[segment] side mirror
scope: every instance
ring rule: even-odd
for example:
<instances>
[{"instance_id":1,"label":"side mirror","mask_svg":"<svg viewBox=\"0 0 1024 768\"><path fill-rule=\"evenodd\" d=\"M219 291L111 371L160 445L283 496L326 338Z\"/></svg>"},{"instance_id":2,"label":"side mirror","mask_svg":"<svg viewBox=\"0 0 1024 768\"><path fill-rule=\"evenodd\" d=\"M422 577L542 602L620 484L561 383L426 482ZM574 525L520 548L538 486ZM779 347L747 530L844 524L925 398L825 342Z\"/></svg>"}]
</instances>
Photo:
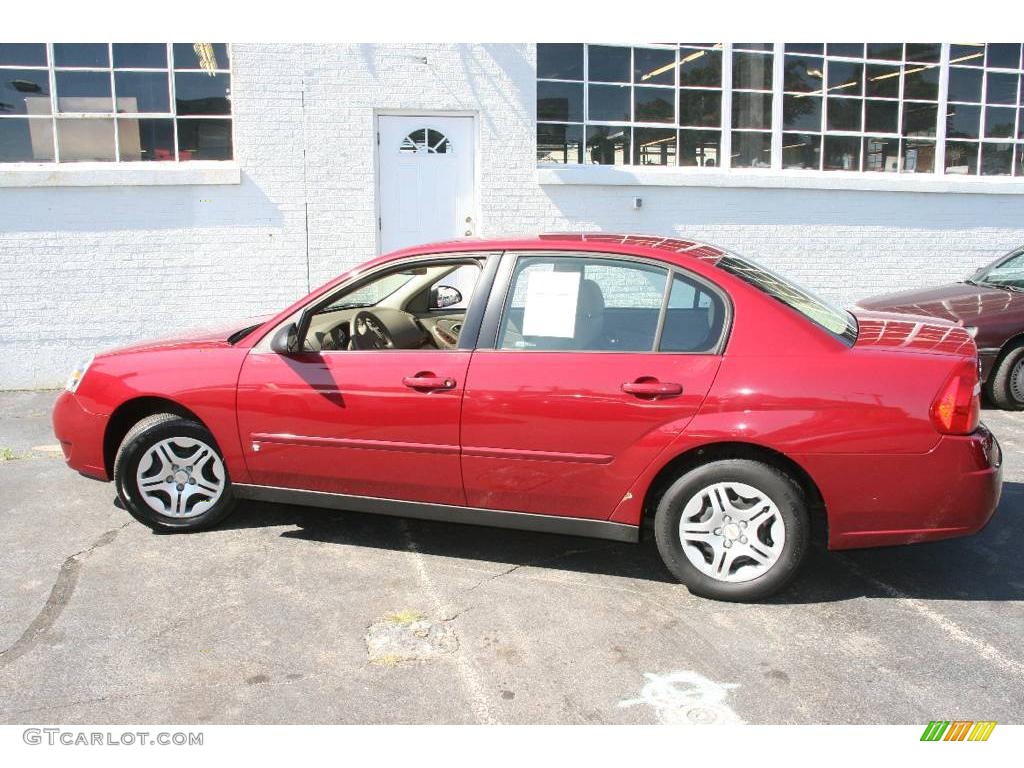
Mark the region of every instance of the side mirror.
<instances>
[{"instance_id":1,"label":"side mirror","mask_svg":"<svg viewBox=\"0 0 1024 768\"><path fill-rule=\"evenodd\" d=\"M452 286L444 285L440 285L436 288L431 290L429 309L443 309L460 303L464 300L460 291Z\"/></svg>"},{"instance_id":2,"label":"side mirror","mask_svg":"<svg viewBox=\"0 0 1024 768\"><path fill-rule=\"evenodd\" d=\"M297 350L297 334L298 328L294 322L283 327L276 331L270 342L271 349L276 353L282 355L289 355L294 354Z\"/></svg>"}]
</instances>

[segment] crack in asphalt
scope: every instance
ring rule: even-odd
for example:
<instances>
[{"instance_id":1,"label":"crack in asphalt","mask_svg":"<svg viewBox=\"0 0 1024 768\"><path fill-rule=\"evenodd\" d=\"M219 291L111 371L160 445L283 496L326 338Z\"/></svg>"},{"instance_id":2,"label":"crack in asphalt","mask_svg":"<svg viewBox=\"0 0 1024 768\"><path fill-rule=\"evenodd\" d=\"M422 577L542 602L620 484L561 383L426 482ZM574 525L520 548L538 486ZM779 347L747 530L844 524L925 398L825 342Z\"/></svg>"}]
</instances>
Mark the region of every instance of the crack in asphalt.
<instances>
[{"instance_id":1,"label":"crack in asphalt","mask_svg":"<svg viewBox=\"0 0 1024 768\"><path fill-rule=\"evenodd\" d=\"M107 545L114 541L119 533L132 522L128 521L121 526L103 533L88 547L67 557L62 564L47 600L40 611L18 639L8 648L0 652L0 667L4 667L32 650L56 622L73 595L76 588L83 561L97 549Z\"/></svg>"}]
</instances>

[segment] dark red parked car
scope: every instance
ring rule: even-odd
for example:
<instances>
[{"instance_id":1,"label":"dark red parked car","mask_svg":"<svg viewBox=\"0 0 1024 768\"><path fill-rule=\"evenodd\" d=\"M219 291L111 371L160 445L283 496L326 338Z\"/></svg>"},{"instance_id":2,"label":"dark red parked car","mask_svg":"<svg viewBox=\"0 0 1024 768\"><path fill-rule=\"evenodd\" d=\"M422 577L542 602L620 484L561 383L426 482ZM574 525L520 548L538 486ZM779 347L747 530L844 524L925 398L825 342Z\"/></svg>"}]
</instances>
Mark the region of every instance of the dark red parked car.
<instances>
[{"instance_id":1,"label":"dark red parked car","mask_svg":"<svg viewBox=\"0 0 1024 768\"><path fill-rule=\"evenodd\" d=\"M1024 248L1006 254L961 282L927 289L905 291L863 300L858 304L864 308L943 318L962 324L974 336L978 349L982 377L989 400L1002 409L1024 410Z\"/></svg>"},{"instance_id":2,"label":"dark red parked car","mask_svg":"<svg viewBox=\"0 0 1024 768\"><path fill-rule=\"evenodd\" d=\"M640 236L570 235L511 240L453 242L404 250L355 268L274 317L256 325L132 347L99 355L74 373L54 409L54 427L71 468L114 483L125 506L137 519L157 530L184 531L211 527L248 499L634 541L649 522L667 568L697 594L728 600L756 600L780 588L795 574L807 547L813 520L827 527L828 545L836 549L917 542L972 534L988 523L1000 494L1000 448L979 420L976 348L968 332L953 323L839 310L749 260L700 243Z\"/></svg>"}]
</instances>

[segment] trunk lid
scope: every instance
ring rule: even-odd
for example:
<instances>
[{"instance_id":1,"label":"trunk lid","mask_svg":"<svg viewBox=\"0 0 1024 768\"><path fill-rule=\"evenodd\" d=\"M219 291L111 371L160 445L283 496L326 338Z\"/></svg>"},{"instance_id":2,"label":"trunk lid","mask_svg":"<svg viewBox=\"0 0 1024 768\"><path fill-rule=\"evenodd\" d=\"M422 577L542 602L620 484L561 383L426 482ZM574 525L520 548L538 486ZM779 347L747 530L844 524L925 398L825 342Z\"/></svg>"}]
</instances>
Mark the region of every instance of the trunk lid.
<instances>
[{"instance_id":1,"label":"trunk lid","mask_svg":"<svg viewBox=\"0 0 1024 768\"><path fill-rule=\"evenodd\" d=\"M976 358L977 351L973 338L963 327L953 322L930 316L873 311L856 307L851 310L858 323L858 336L854 347L859 348L877 348L896 349L924 353L957 355Z\"/></svg>"}]
</instances>

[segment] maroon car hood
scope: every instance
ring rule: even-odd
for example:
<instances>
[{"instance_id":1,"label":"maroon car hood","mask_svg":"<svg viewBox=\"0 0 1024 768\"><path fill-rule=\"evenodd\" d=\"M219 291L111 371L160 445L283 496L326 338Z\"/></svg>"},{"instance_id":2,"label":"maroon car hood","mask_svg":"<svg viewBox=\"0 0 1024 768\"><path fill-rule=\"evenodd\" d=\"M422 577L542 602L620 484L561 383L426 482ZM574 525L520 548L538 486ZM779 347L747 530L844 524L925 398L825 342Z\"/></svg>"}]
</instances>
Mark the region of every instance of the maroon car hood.
<instances>
[{"instance_id":1,"label":"maroon car hood","mask_svg":"<svg viewBox=\"0 0 1024 768\"><path fill-rule=\"evenodd\" d=\"M858 335L855 347L871 347L898 348L910 351L967 355L976 356L977 352L974 341L968 332L961 326L951 321L928 316L889 312L872 311L855 307L852 311L858 323Z\"/></svg>"},{"instance_id":2,"label":"maroon car hood","mask_svg":"<svg viewBox=\"0 0 1024 768\"><path fill-rule=\"evenodd\" d=\"M273 315L265 315L241 321L226 322L215 326L183 332L162 338L148 340L106 351L103 354L118 354L128 352L138 352L169 348L178 348L204 346L229 346L228 338L235 332L260 324L270 319Z\"/></svg>"},{"instance_id":3,"label":"maroon car hood","mask_svg":"<svg viewBox=\"0 0 1024 768\"><path fill-rule=\"evenodd\" d=\"M1006 311L1014 300L1014 294L1009 291L964 283L956 283L932 288L907 291L869 298L857 303L866 309L922 315L946 319L972 327L979 316Z\"/></svg>"}]
</instances>

